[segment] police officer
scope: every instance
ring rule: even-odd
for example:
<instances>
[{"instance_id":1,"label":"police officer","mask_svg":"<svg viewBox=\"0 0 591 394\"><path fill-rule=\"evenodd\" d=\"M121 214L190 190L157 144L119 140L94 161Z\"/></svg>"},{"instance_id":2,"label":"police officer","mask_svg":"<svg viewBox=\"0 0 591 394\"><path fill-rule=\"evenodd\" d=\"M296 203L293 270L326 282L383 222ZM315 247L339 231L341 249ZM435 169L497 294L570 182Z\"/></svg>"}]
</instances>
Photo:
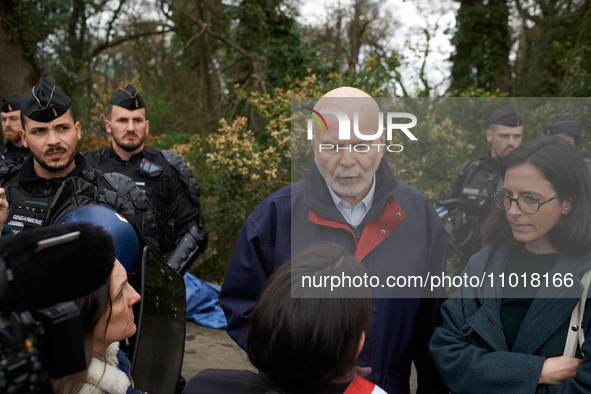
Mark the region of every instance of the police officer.
<instances>
[{"instance_id":1,"label":"police officer","mask_svg":"<svg viewBox=\"0 0 591 394\"><path fill-rule=\"evenodd\" d=\"M164 252L168 263L183 275L207 245L207 235L199 202L200 190L191 170L179 155L168 150L161 151L145 145L144 141L149 129L149 122L146 117L146 108L144 100L132 84L123 89L118 89L109 102L107 118L105 122L106 132L112 136L112 146L84 153L88 165L96 166L107 172L120 172L132 178L140 188L144 190L152 202L160 230L159 236L161 248Z\"/></svg>"},{"instance_id":2,"label":"police officer","mask_svg":"<svg viewBox=\"0 0 591 394\"><path fill-rule=\"evenodd\" d=\"M1 119L3 136L5 143L0 146L0 160L6 160L11 161L17 164L21 164L30 154L28 148L24 146L20 135L23 130L21 122L21 107L22 99L16 95L12 95L1 98L0 115Z\"/></svg>"},{"instance_id":3,"label":"police officer","mask_svg":"<svg viewBox=\"0 0 591 394\"><path fill-rule=\"evenodd\" d=\"M581 139L581 131L582 121L576 118L566 117L558 117L553 119L548 123L544 125L544 135L556 135L567 140L575 148L578 146ZM583 158L590 175L591 175L591 159L587 158Z\"/></svg>"},{"instance_id":4,"label":"police officer","mask_svg":"<svg viewBox=\"0 0 591 394\"><path fill-rule=\"evenodd\" d=\"M88 170L84 159L77 151L77 144L81 137L81 124L76 119L71 99L58 88L50 84L45 78L41 78L40 82L25 95L21 107L21 118L24 129L21 133L24 145L29 148L32 156L25 159L20 166L8 161L0 166L0 186L6 190L6 198L9 202L6 223L17 232L54 223L66 213L83 205L95 204L107 206L123 215L136 229L144 243L157 249L156 232L156 225L152 217L150 202L141 190L135 186L132 180L120 174L104 174L97 170Z\"/></svg>"},{"instance_id":5,"label":"police officer","mask_svg":"<svg viewBox=\"0 0 591 394\"><path fill-rule=\"evenodd\" d=\"M453 240L453 245L461 254L458 273L462 271L471 256L482 248L479 238L480 224L488 212L492 200L490 196L502 186L499 164L511 151L521 144L523 133L523 122L517 110L510 104L505 104L498 108L490 118L486 137L491 147L490 152L462 165L451 182L450 186L443 203L451 214L449 218L452 224L452 233L447 235Z\"/></svg>"}]
</instances>

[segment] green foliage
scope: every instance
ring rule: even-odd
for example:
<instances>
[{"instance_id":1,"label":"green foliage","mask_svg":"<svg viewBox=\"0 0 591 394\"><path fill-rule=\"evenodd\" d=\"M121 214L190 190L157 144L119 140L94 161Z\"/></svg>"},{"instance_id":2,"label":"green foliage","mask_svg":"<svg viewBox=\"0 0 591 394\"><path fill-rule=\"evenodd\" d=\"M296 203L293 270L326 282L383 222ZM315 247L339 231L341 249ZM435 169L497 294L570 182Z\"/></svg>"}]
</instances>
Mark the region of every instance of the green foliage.
<instances>
[{"instance_id":1,"label":"green foliage","mask_svg":"<svg viewBox=\"0 0 591 394\"><path fill-rule=\"evenodd\" d=\"M562 88L562 95L569 97L586 97L591 96L591 64L588 59L591 59L591 43L588 45L565 51L564 45L560 43L555 43L554 47L563 54L558 62L565 70Z\"/></svg>"},{"instance_id":2,"label":"green foliage","mask_svg":"<svg viewBox=\"0 0 591 394\"><path fill-rule=\"evenodd\" d=\"M404 58L401 54L396 51L391 51L389 56L385 57L374 56L366 58L360 66L360 70L356 72L348 71L342 74L337 73L333 73L327 76L324 80L319 80L328 88L327 91L340 86L351 86L356 87L364 91L373 96L379 97L392 95L395 88L395 84L403 79L400 71L400 67Z\"/></svg>"},{"instance_id":3,"label":"green foliage","mask_svg":"<svg viewBox=\"0 0 591 394\"><path fill-rule=\"evenodd\" d=\"M398 179L413 186L427 196L436 206L438 201L445 193L449 187L449 182L461 164L475 157L474 147L465 136L469 132L459 127L448 118L439 119L435 114L429 114L425 117L422 117L420 130L415 130L418 140L405 143L405 150L394 158L393 169Z\"/></svg>"},{"instance_id":4,"label":"green foliage","mask_svg":"<svg viewBox=\"0 0 591 394\"><path fill-rule=\"evenodd\" d=\"M246 218L258 203L264 198L285 184L279 177L281 170L279 163L284 161L283 156L288 149L280 153L276 147L284 143L277 138L272 146L261 146L247 126L247 118L239 117L231 123L221 119L218 132L203 137L194 134L187 144L172 147L191 165L203 191L202 203L206 222L209 232L209 246L195 273L202 278L218 281L224 274L239 231Z\"/></svg>"},{"instance_id":5,"label":"green foliage","mask_svg":"<svg viewBox=\"0 0 591 394\"><path fill-rule=\"evenodd\" d=\"M18 22L19 28L19 33L25 50L31 58L37 67L41 66L39 56L37 45L55 31L58 26L66 21L71 4L71 0L48 0L42 1L22 0L15 2L16 6L13 19Z\"/></svg>"},{"instance_id":6,"label":"green foliage","mask_svg":"<svg viewBox=\"0 0 591 394\"><path fill-rule=\"evenodd\" d=\"M487 90L494 90L498 88L506 92L509 86L509 54L512 44L511 33L509 29L509 10L507 0L459 0L460 6L456 19L456 28L451 41L455 48L454 53L449 57L452 63L451 76L451 89L462 90L469 88L481 88Z\"/></svg>"},{"instance_id":7,"label":"green foliage","mask_svg":"<svg viewBox=\"0 0 591 394\"><path fill-rule=\"evenodd\" d=\"M518 6L524 3L520 14L526 26L520 36L520 42L515 62L516 75L512 82L513 86L513 94L517 96L534 96L541 97L564 96L572 94L587 96L591 90L590 86L585 84L585 69L589 70L580 58L591 44L591 35L589 35L589 25L591 14L591 2L587 0L574 2L548 1L537 0L530 3L529 8L525 10L525 1L521 0L515 3Z\"/></svg>"}]
</instances>

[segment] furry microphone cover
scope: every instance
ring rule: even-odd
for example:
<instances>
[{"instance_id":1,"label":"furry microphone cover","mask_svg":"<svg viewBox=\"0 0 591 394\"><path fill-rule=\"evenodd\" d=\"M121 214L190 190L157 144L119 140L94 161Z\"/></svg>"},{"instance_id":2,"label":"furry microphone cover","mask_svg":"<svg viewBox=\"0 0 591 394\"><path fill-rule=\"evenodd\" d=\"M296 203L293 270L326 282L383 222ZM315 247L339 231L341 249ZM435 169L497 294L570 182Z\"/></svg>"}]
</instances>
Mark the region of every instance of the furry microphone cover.
<instances>
[{"instance_id":1,"label":"furry microphone cover","mask_svg":"<svg viewBox=\"0 0 591 394\"><path fill-rule=\"evenodd\" d=\"M0 309L20 311L48 307L60 302L70 301L90 293L104 284L111 273L116 254L112 236L100 227L89 223L79 222L45 227L24 232L14 235L0 238Z\"/></svg>"}]
</instances>

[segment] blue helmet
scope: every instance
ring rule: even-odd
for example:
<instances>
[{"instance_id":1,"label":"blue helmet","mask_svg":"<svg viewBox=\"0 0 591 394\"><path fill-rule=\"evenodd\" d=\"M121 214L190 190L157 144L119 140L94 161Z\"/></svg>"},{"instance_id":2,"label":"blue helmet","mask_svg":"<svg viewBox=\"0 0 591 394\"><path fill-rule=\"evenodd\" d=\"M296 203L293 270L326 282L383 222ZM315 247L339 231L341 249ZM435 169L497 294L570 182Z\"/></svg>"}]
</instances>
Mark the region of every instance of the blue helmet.
<instances>
[{"instance_id":1,"label":"blue helmet","mask_svg":"<svg viewBox=\"0 0 591 394\"><path fill-rule=\"evenodd\" d=\"M113 238L116 248L117 258L125 268L129 274L133 271L139 251L139 245L137 236L132 225L120 214L104 206L94 205L87 205L79 208L63 216L58 223L61 224L75 222L88 222L103 227Z\"/></svg>"}]
</instances>

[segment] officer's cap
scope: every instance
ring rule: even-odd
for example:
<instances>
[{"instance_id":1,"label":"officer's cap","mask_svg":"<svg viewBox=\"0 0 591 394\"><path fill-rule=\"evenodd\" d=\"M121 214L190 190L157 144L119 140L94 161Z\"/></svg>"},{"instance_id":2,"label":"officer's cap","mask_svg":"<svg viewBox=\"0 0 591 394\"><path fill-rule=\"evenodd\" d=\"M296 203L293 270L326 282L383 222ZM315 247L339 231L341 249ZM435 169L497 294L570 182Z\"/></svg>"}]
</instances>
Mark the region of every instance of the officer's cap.
<instances>
[{"instance_id":1,"label":"officer's cap","mask_svg":"<svg viewBox=\"0 0 591 394\"><path fill-rule=\"evenodd\" d=\"M549 135L564 134L574 137L580 137L581 131L581 127L582 123L579 119L567 117L558 117L551 120L551 122L544 125L544 129L545 135Z\"/></svg>"},{"instance_id":2,"label":"officer's cap","mask_svg":"<svg viewBox=\"0 0 591 394\"><path fill-rule=\"evenodd\" d=\"M40 82L27 93L24 98L21 105L21 113L27 117L35 121L45 123L49 122L63 115L69 110L72 105L71 99L57 87L53 86L47 79L41 77Z\"/></svg>"},{"instance_id":3,"label":"officer's cap","mask_svg":"<svg viewBox=\"0 0 591 394\"><path fill-rule=\"evenodd\" d=\"M115 105L124 108L128 110L134 110L142 108L145 108L145 104L141 96L132 84L128 84L124 89L119 89L113 96L109 102L109 104Z\"/></svg>"},{"instance_id":4,"label":"officer's cap","mask_svg":"<svg viewBox=\"0 0 591 394\"><path fill-rule=\"evenodd\" d=\"M512 104L504 104L496 110L493 114L490 119L489 124L496 124L505 126L510 127L516 127L524 125L519 114L515 108Z\"/></svg>"},{"instance_id":5,"label":"officer's cap","mask_svg":"<svg viewBox=\"0 0 591 394\"><path fill-rule=\"evenodd\" d=\"M17 95L8 95L10 96L6 96L1 99L1 103L0 112L10 112L20 110L21 108L22 98Z\"/></svg>"}]
</instances>

